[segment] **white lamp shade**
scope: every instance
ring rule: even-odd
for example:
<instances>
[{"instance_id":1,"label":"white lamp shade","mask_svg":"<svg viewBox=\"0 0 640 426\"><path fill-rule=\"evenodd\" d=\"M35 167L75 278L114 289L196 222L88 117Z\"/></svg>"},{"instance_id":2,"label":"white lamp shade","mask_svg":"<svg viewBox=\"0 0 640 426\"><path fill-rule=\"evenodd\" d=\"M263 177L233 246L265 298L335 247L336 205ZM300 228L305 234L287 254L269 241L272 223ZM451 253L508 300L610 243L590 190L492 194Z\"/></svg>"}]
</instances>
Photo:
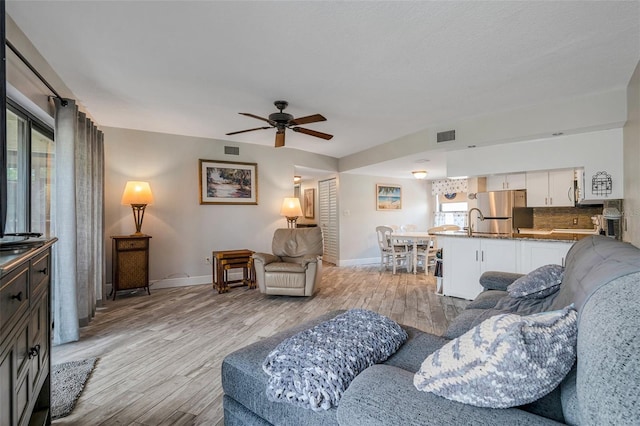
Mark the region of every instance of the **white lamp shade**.
<instances>
[{"instance_id":1,"label":"white lamp shade","mask_svg":"<svg viewBox=\"0 0 640 426\"><path fill-rule=\"evenodd\" d=\"M136 204L143 205L153 204L153 196L148 182L134 181L128 181L126 184L121 201L121 205L131 205Z\"/></svg>"},{"instance_id":2,"label":"white lamp shade","mask_svg":"<svg viewBox=\"0 0 640 426\"><path fill-rule=\"evenodd\" d=\"M413 176L417 179L425 179L427 175L427 171L421 170L417 171L412 171Z\"/></svg>"},{"instance_id":3,"label":"white lamp shade","mask_svg":"<svg viewBox=\"0 0 640 426\"><path fill-rule=\"evenodd\" d=\"M302 216L302 211L299 199L294 197L285 198L282 205L280 213L281 216L292 217Z\"/></svg>"}]
</instances>

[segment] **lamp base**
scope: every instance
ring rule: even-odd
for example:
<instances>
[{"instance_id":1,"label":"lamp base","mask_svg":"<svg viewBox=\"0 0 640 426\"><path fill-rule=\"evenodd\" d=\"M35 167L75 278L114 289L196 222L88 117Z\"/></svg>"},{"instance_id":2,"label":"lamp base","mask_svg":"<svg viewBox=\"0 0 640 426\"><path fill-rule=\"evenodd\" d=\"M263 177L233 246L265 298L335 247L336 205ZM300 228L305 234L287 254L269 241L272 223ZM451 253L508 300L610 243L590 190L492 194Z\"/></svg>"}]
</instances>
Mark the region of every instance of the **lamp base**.
<instances>
[{"instance_id":1,"label":"lamp base","mask_svg":"<svg viewBox=\"0 0 640 426\"><path fill-rule=\"evenodd\" d=\"M145 208L146 208L146 204L131 204L134 218L134 222L136 227L136 232L132 236L139 236L146 235L141 232L141 228L143 220Z\"/></svg>"},{"instance_id":2,"label":"lamp base","mask_svg":"<svg viewBox=\"0 0 640 426\"><path fill-rule=\"evenodd\" d=\"M286 219L287 219L288 227L289 228L296 228L297 216L291 217L287 216Z\"/></svg>"}]
</instances>

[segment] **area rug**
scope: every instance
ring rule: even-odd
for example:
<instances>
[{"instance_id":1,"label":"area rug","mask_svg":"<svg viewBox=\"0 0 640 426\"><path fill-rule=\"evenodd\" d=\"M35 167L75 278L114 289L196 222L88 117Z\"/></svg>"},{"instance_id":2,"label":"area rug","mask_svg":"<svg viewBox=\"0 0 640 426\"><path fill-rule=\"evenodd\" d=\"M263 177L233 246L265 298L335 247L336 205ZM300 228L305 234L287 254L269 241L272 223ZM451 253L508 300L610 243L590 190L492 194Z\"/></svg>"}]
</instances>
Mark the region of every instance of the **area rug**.
<instances>
[{"instance_id":1,"label":"area rug","mask_svg":"<svg viewBox=\"0 0 640 426\"><path fill-rule=\"evenodd\" d=\"M64 417L71 413L88 379L96 364L97 358L92 358L83 360L68 362L52 366L51 381L51 409L52 419L56 419Z\"/></svg>"}]
</instances>

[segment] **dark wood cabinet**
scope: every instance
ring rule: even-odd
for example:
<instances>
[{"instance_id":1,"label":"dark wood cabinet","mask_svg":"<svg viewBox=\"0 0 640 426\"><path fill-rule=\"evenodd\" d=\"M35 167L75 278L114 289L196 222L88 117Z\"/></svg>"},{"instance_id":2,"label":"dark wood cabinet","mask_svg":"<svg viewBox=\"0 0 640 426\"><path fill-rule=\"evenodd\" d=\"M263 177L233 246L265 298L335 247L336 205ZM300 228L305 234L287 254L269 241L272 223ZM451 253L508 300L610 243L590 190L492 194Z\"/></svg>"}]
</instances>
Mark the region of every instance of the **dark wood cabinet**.
<instances>
[{"instance_id":1,"label":"dark wood cabinet","mask_svg":"<svg viewBox=\"0 0 640 426\"><path fill-rule=\"evenodd\" d=\"M55 238L38 248L0 255L0 306L0 426L20 426L32 424L50 424L50 370L51 316L50 293L51 247Z\"/></svg>"},{"instance_id":2,"label":"dark wood cabinet","mask_svg":"<svg viewBox=\"0 0 640 426\"><path fill-rule=\"evenodd\" d=\"M112 236L113 241L112 246L112 283L113 287L112 292L114 301L117 291L141 288L145 288L149 295L149 241L152 236L144 235L139 236L133 235L128 236Z\"/></svg>"}]
</instances>

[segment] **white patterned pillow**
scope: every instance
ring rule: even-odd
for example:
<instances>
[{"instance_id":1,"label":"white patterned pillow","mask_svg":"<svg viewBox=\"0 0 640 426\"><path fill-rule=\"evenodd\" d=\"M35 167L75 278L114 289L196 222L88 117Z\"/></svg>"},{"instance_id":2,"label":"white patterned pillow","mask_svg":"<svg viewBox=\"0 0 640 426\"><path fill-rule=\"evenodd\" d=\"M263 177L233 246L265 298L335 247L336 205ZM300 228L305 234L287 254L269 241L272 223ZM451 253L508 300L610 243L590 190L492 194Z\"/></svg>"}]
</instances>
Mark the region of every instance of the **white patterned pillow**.
<instances>
[{"instance_id":1,"label":"white patterned pillow","mask_svg":"<svg viewBox=\"0 0 640 426\"><path fill-rule=\"evenodd\" d=\"M558 290L563 278L564 268L560 265L551 264L542 266L519 278L509 285L507 289L511 298L544 298L549 295L554 293Z\"/></svg>"},{"instance_id":2,"label":"white patterned pillow","mask_svg":"<svg viewBox=\"0 0 640 426\"><path fill-rule=\"evenodd\" d=\"M488 319L427 357L414 377L414 385L419 390L430 392L448 399L480 407L503 408L518 406L535 401L553 390L563 379L573 366L576 356L577 328L577 312L572 305L561 310L536 314L522 317L515 314L501 314Z\"/></svg>"}]
</instances>

